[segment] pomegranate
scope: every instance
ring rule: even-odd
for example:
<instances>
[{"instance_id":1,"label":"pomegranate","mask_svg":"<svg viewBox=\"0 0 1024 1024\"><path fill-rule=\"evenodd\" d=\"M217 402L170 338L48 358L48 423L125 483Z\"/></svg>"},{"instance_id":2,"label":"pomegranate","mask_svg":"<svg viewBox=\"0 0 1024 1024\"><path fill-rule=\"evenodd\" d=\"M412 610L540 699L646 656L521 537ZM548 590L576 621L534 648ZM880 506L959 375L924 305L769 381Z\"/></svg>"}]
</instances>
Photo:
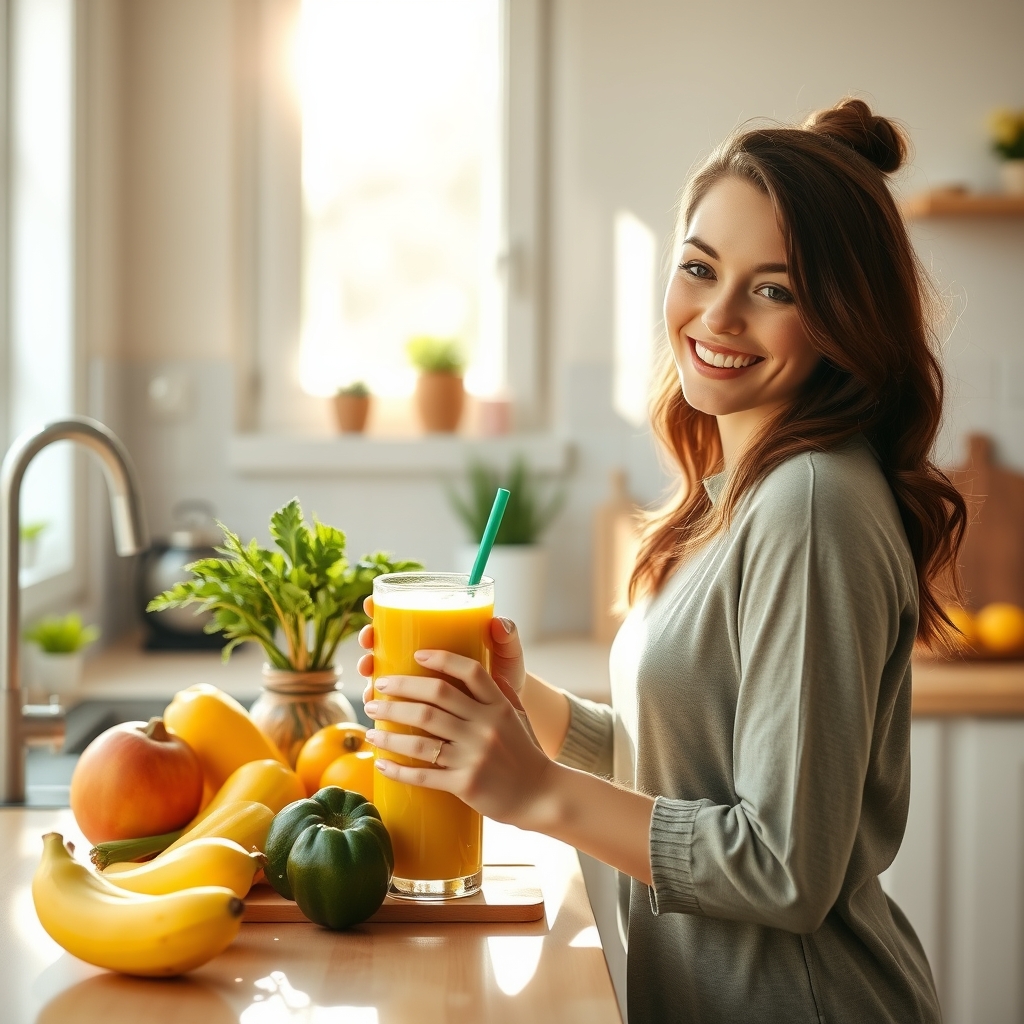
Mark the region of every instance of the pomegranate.
<instances>
[{"instance_id":1,"label":"pomegranate","mask_svg":"<svg viewBox=\"0 0 1024 1024\"><path fill-rule=\"evenodd\" d=\"M203 791L203 776L198 756L182 739L168 732L161 717L147 722L128 722L111 727L91 742L80 757L71 779L70 806L82 831L92 844L114 840L138 838L171 832L188 823L198 812Z\"/></svg>"}]
</instances>

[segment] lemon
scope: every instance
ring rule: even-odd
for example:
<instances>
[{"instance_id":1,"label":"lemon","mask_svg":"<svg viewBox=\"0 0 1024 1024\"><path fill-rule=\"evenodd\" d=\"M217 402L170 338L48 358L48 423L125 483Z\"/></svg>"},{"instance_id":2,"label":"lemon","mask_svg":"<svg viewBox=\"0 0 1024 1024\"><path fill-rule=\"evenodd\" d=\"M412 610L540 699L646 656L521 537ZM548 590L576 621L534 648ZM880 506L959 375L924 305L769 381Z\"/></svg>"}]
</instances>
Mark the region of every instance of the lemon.
<instances>
[{"instance_id":1,"label":"lemon","mask_svg":"<svg viewBox=\"0 0 1024 1024\"><path fill-rule=\"evenodd\" d=\"M974 617L970 611L958 605L948 605L944 609L946 615L962 636L961 643L967 646L972 646L978 639L977 630Z\"/></svg>"},{"instance_id":2,"label":"lemon","mask_svg":"<svg viewBox=\"0 0 1024 1024\"><path fill-rule=\"evenodd\" d=\"M987 605L978 612L974 622L978 638L984 647L995 653L1008 654L1024 649L1024 609L1010 603L1000 602Z\"/></svg>"}]
</instances>

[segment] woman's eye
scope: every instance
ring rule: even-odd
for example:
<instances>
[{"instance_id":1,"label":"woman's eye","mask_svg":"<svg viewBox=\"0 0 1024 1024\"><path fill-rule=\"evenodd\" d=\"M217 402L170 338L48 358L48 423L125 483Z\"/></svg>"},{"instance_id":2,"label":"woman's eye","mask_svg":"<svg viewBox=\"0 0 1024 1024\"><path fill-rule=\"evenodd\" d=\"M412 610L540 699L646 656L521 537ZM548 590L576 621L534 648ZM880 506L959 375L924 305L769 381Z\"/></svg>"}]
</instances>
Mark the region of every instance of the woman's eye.
<instances>
[{"instance_id":1,"label":"woman's eye","mask_svg":"<svg viewBox=\"0 0 1024 1024\"><path fill-rule=\"evenodd\" d=\"M691 276L701 279L710 279L714 276L713 272L709 266L699 261L692 261L680 264L679 269Z\"/></svg>"},{"instance_id":2,"label":"woman's eye","mask_svg":"<svg viewBox=\"0 0 1024 1024\"><path fill-rule=\"evenodd\" d=\"M757 290L767 298L773 301L782 302L792 302L793 299L789 292L780 286L772 285L766 285Z\"/></svg>"}]
</instances>

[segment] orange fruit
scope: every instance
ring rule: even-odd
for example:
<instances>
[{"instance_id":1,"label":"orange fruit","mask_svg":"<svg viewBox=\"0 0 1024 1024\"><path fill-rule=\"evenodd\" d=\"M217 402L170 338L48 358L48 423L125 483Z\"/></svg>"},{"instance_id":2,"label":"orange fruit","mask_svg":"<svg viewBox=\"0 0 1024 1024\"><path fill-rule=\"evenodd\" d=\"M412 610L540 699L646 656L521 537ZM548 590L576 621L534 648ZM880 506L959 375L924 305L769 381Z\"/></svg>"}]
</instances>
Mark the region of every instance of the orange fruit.
<instances>
[{"instance_id":1,"label":"orange fruit","mask_svg":"<svg viewBox=\"0 0 1024 1024\"><path fill-rule=\"evenodd\" d=\"M975 617L975 625L978 639L985 648L995 653L1010 654L1024 650L1024 609L1010 603L1000 602L987 605L979 611Z\"/></svg>"},{"instance_id":2,"label":"orange fruit","mask_svg":"<svg viewBox=\"0 0 1024 1024\"><path fill-rule=\"evenodd\" d=\"M321 787L320 780L326 768L340 756L362 750L370 749L365 739L366 728L358 723L344 722L333 724L322 728L307 740L300 751L295 769L310 797Z\"/></svg>"},{"instance_id":3,"label":"orange fruit","mask_svg":"<svg viewBox=\"0 0 1024 1024\"><path fill-rule=\"evenodd\" d=\"M944 608L945 614L962 635L961 642L968 646L973 646L978 639L975 619L969 610L957 605L949 605Z\"/></svg>"},{"instance_id":4,"label":"orange fruit","mask_svg":"<svg viewBox=\"0 0 1024 1024\"><path fill-rule=\"evenodd\" d=\"M328 786L338 786L346 790L361 793L368 801L373 801L373 788L375 751L371 748L343 755L337 758L325 769L320 780L320 788Z\"/></svg>"}]
</instances>

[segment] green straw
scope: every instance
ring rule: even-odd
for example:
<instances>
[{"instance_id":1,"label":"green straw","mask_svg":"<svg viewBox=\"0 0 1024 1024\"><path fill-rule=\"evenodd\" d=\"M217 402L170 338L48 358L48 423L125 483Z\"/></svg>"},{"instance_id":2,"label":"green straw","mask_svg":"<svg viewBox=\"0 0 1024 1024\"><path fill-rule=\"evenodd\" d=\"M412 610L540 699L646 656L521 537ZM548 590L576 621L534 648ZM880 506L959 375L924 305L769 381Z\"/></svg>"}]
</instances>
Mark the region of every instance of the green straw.
<instances>
[{"instance_id":1,"label":"green straw","mask_svg":"<svg viewBox=\"0 0 1024 1024\"><path fill-rule=\"evenodd\" d=\"M467 586L473 587L480 583L504 513L510 494L509 490L502 488L498 488L480 544Z\"/></svg>"}]
</instances>

